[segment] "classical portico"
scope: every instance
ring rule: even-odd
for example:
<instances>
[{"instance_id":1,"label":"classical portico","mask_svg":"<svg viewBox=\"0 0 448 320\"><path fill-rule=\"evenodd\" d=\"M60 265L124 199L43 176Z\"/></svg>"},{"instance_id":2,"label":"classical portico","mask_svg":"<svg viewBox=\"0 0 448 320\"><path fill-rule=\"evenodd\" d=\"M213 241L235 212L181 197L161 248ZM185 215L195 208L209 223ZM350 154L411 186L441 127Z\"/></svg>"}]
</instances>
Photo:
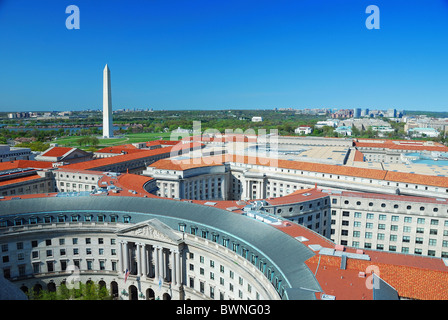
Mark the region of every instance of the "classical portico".
<instances>
[{"instance_id":1,"label":"classical portico","mask_svg":"<svg viewBox=\"0 0 448 320\"><path fill-rule=\"evenodd\" d=\"M164 286L176 291L180 296L182 294L183 276L182 278L183 253L184 243L181 236L168 226L156 219L152 219L118 230L116 233L118 238L119 250L119 258L118 265L119 277L124 279L126 270L129 270L129 276L127 281L136 281L140 283L147 283L157 290L163 290Z\"/></svg>"}]
</instances>

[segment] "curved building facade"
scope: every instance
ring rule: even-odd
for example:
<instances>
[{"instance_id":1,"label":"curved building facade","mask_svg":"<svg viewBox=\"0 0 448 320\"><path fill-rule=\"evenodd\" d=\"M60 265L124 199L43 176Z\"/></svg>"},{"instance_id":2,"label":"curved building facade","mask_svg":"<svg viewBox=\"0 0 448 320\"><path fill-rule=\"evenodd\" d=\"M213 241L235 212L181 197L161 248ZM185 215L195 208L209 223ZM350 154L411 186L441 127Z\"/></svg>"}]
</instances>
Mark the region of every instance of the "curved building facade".
<instances>
[{"instance_id":1,"label":"curved building facade","mask_svg":"<svg viewBox=\"0 0 448 320\"><path fill-rule=\"evenodd\" d=\"M44 289L54 290L62 283L67 284L92 281L108 288L115 298L136 300L157 299L291 299L290 293L294 291L294 299L316 299L315 293L321 290L318 282L304 262L316 254L310 248L294 238L268 224L243 215L212 207L185 202L161 199L126 197L87 196L70 198L47 197L6 201L0 201L0 219L1 267L5 275L24 291Z\"/></svg>"}]
</instances>

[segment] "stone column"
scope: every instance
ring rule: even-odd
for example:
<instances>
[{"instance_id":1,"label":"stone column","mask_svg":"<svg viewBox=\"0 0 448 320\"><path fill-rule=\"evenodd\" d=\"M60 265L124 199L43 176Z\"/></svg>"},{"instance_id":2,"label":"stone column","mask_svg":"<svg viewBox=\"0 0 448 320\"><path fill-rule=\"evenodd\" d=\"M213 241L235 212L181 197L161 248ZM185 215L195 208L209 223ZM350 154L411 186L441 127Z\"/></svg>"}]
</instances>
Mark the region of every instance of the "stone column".
<instances>
[{"instance_id":1,"label":"stone column","mask_svg":"<svg viewBox=\"0 0 448 320\"><path fill-rule=\"evenodd\" d=\"M151 244L149 247L148 245L148 274L151 278L153 274L153 269L152 264L154 259L154 265L155 263L154 254L153 252L154 248Z\"/></svg>"},{"instance_id":2,"label":"stone column","mask_svg":"<svg viewBox=\"0 0 448 320\"><path fill-rule=\"evenodd\" d=\"M166 273L167 265L167 260L166 251L165 253L163 246L160 251L161 253L161 270L160 272L162 279L166 279L166 277L167 271Z\"/></svg>"},{"instance_id":3,"label":"stone column","mask_svg":"<svg viewBox=\"0 0 448 320\"><path fill-rule=\"evenodd\" d=\"M145 277L147 276L148 272L147 264L148 260L147 249L145 244L142 244L142 272Z\"/></svg>"},{"instance_id":4,"label":"stone column","mask_svg":"<svg viewBox=\"0 0 448 320\"><path fill-rule=\"evenodd\" d=\"M159 266L160 262L159 257L159 250L160 248L158 246L154 246L154 258L155 262L154 269L155 277L156 281L158 281L159 275Z\"/></svg>"},{"instance_id":5,"label":"stone column","mask_svg":"<svg viewBox=\"0 0 448 320\"><path fill-rule=\"evenodd\" d=\"M169 266L167 272L167 273L169 277L169 281L174 284L175 280L175 268L174 257L174 253L173 249L169 249ZM169 272L171 269L171 273Z\"/></svg>"},{"instance_id":6,"label":"stone column","mask_svg":"<svg viewBox=\"0 0 448 320\"><path fill-rule=\"evenodd\" d=\"M205 179L202 179L201 182L201 192L202 190L201 196L201 200L204 200L205 198Z\"/></svg>"},{"instance_id":7,"label":"stone column","mask_svg":"<svg viewBox=\"0 0 448 320\"><path fill-rule=\"evenodd\" d=\"M174 283L176 285L181 285L181 257L179 252L178 251L174 251L174 263L175 265L173 269L174 271L175 269L173 277Z\"/></svg>"},{"instance_id":8,"label":"stone column","mask_svg":"<svg viewBox=\"0 0 448 320\"><path fill-rule=\"evenodd\" d=\"M183 266L184 260L184 254L185 254L183 250L181 251L179 251L179 285L182 285L184 282L183 274L184 272L184 264Z\"/></svg>"},{"instance_id":9,"label":"stone column","mask_svg":"<svg viewBox=\"0 0 448 320\"><path fill-rule=\"evenodd\" d=\"M137 268L137 276L140 276L141 274L142 269L141 264L142 259L141 258L141 248L142 244L140 243L136 243L136 250Z\"/></svg>"},{"instance_id":10,"label":"stone column","mask_svg":"<svg viewBox=\"0 0 448 320\"><path fill-rule=\"evenodd\" d=\"M157 262L157 266L156 266L158 273L158 275L156 279L158 281L159 278L164 278L164 266L163 251L163 247L157 247L158 251Z\"/></svg>"},{"instance_id":11,"label":"stone column","mask_svg":"<svg viewBox=\"0 0 448 320\"><path fill-rule=\"evenodd\" d=\"M121 241L119 241L119 254L118 271L120 275L123 273L123 242Z\"/></svg>"},{"instance_id":12,"label":"stone column","mask_svg":"<svg viewBox=\"0 0 448 320\"><path fill-rule=\"evenodd\" d=\"M128 245L127 241L123 241L123 260L124 264L123 265L123 269L124 271L129 270L130 272L129 263L129 252Z\"/></svg>"}]
</instances>

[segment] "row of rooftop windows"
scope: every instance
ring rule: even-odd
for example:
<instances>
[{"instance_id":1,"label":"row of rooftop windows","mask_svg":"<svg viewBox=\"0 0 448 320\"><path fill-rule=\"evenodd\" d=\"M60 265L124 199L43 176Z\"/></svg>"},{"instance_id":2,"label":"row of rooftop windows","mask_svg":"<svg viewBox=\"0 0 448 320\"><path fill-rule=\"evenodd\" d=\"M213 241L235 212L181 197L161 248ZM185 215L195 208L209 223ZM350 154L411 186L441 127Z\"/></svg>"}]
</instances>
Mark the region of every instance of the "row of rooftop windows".
<instances>
[{"instance_id":1,"label":"row of rooftop windows","mask_svg":"<svg viewBox=\"0 0 448 320\"><path fill-rule=\"evenodd\" d=\"M413 207L411 205L407 204L406 205L406 210L412 210ZM419 206L419 211L425 211L427 207L423 206ZM332 200L332 204L336 204L338 203L338 199L334 198ZM350 205L350 201L345 199L343 203L346 205ZM394 204L393 207L395 209L399 209L400 207L400 205L398 204ZM435 212L439 212L439 208L438 207L434 207L432 211ZM381 203L381 207L384 208L388 207L387 206L387 204L385 203ZM360 201L356 201L356 205L358 206L362 205L362 202ZM374 202L368 202L368 206L372 207L373 205L374 207ZM448 214L448 210L447 208L447 212Z\"/></svg>"},{"instance_id":2,"label":"row of rooftop windows","mask_svg":"<svg viewBox=\"0 0 448 320\"><path fill-rule=\"evenodd\" d=\"M379 220L383 221L387 220L388 215L391 221L396 222L400 221L400 216L397 215L383 214L365 213L365 217L370 220L375 218L377 216ZM416 218L417 224L424 224L428 221L431 223L429 224L435 226L439 225L439 219ZM406 216L402 218L405 223L412 223L414 217ZM353 212L353 217L356 218L363 218L363 213L359 212ZM342 217L350 217L352 214L350 211L342 211ZM444 220L443 225L448 228L448 220ZM336 210L331 211L332 216L338 215Z\"/></svg>"},{"instance_id":3,"label":"row of rooftop windows","mask_svg":"<svg viewBox=\"0 0 448 320\"><path fill-rule=\"evenodd\" d=\"M220 242L220 237L218 233L214 232L210 232L205 229L199 229L199 227L192 225L188 230L186 223L178 223L178 230L182 232L189 232L190 234L200 236L201 238L208 239L225 247L230 249L244 258L259 269L269 279L276 289L281 297L284 293L285 288L281 285L281 281L278 277L274 277L275 270L272 267L267 268L267 263L264 258L259 258L257 254L251 252L247 247L243 246L238 243L234 241L230 241L229 237L222 237Z\"/></svg>"},{"instance_id":4,"label":"row of rooftop windows","mask_svg":"<svg viewBox=\"0 0 448 320\"><path fill-rule=\"evenodd\" d=\"M358 241L352 241L352 246L356 248L360 248L362 247L366 249L371 249L375 248L377 250L385 250L385 245L383 244L376 244L376 247L372 246L372 243L368 242L364 242L364 246L361 246L361 243ZM426 251L426 255L431 257L435 257L436 255L436 250L429 249ZM411 252L410 248L405 246L402 246L400 252L406 254L410 254ZM389 245L388 250L388 251L393 252L398 252L398 247L395 245ZM420 255L424 252L422 248L414 248L414 250L413 254ZM442 257L440 258L448 258L448 251L442 251L440 256ZM343 245L348 245L348 241L342 240L341 243Z\"/></svg>"},{"instance_id":5,"label":"row of rooftop windows","mask_svg":"<svg viewBox=\"0 0 448 320\"><path fill-rule=\"evenodd\" d=\"M131 216L125 215L120 218L120 216L115 214L109 215L95 215L91 214L83 215L78 214L66 215L62 214L55 216L47 215L43 217L33 216L26 217L2 218L0 220L0 228L5 227L26 225L45 224L55 223L78 222L97 222L104 223L108 222L113 223L131 223Z\"/></svg>"}]
</instances>

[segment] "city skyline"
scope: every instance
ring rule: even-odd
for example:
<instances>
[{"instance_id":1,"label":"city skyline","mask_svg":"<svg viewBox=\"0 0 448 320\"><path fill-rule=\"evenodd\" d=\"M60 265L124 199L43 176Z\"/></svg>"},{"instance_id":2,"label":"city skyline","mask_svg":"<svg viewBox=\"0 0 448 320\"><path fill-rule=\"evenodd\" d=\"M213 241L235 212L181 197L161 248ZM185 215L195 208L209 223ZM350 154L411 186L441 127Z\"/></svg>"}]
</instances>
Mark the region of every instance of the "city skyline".
<instances>
[{"instance_id":1,"label":"city skyline","mask_svg":"<svg viewBox=\"0 0 448 320\"><path fill-rule=\"evenodd\" d=\"M100 108L102 101L100 72L106 63L114 69L114 108L153 108L157 110L196 109L355 108L445 111L448 104L445 81L448 64L443 54L447 48L446 37L448 30L448 1L439 0L424 4L420 1L377 1L370 3L349 0L335 3L296 1L232 1L220 2L198 1L191 3L179 1L149 2L145 3L112 1L106 5L80 0L74 3L80 10L80 30L66 29L66 5L56 1L41 3L3 0L0 4L0 42L6 50L0 50L0 97L0 111L77 110ZM376 4L381 12L381 29L372 31L366 28L366 6Z\"/></svg>"}]
</instances>

